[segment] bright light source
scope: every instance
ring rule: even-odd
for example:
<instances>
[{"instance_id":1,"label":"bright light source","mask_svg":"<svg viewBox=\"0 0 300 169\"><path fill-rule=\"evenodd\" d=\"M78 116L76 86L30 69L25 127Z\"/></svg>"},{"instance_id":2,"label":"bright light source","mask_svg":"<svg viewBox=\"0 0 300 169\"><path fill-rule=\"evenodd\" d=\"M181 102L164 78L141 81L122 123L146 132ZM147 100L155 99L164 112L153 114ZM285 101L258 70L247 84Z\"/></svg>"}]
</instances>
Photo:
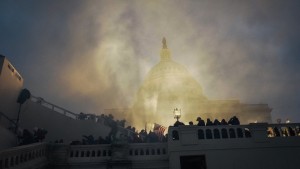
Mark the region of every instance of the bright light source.
<instances>
[{"instance_id":1,"label":"bright light source","mask_svg":"<svg viewBox=\"0 0 300 169\"><path fill-rule=\"evenodd\" d=\"M177 119L177 122L178 120L181 116L181 109L175 108L173 112L174 114L174 118Z\"/></svg>"}]
</instances>

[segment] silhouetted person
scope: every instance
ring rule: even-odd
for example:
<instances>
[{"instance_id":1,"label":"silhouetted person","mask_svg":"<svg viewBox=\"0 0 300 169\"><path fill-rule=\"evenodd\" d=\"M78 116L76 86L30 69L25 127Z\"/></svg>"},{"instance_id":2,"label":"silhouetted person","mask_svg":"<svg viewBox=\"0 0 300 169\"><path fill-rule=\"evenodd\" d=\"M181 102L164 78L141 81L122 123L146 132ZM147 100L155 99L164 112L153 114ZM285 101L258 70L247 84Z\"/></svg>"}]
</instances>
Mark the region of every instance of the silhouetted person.
<instances>
[{"instance_id":1,"label":"silhouetted person","mask_svg":"<svg viewBox=\"0 0 300 169\"><path fill-rule=\"evenodd\" d=\"M153 143L154 142L158 142L159 138L158 140L158 137L154 132L150 131L148 136L149 138L149 142Z\"/></svg>"},{"instance_id":2,"label":"silhouetted person","mask_svg":"<svg viewBox=\"0 0 300 169\"><path fill-rule=\"evenodd\" d=\"M105 144L105 139L103 139L100 135L98 138L98 143L101 144Z\"/></svg>"},{"instance_id":3,"label":"silhouetted person","mask_svg":"<svg viewBox=\"0 0 300 169\"><path fill-rule=\"evenodd\" d=\"M295 136L295 131L290 127L288 127L288 129L290 136Z\"/></svg>"},{"instance_id":4,"label":"silhouetted person","mask_svg":"<svg viewBox=\"0 0 300 169\"><path fill-rule=\"evenodd\" d=\"M191 125L192 127L193 123L192 120L191 122L190 120L189 125Z\"/></svg>"},{"instance_id":5,"label":"silhouetted person","mask_svg":"<svg viewBox=\"0 0 300 169\"><path fill-rule=\"evenodd\" d=\"M235 125L240 125L240 121L239 120L235 115L234 117L234 121Z\"/></svg>"},{"instance_id":6,"label":"silhouetted person","mask_svg":"<svg viewBox=\"0 0 300 169\"><path fill-rule=\"evenodd\" d=\"M142 141L142 142L146 142L147 133L144 129L140 131L142 132L139 133L139 136Z\"/></svg>"},{"instance_id":7,"label":"silhouetted person","mask_svg":"<svg viewBox=\"0 0 300 169\"><path fill-rule=\"evenodd\" d=\"M233 116L228 122L228 124L235 125L240 125L239 119L235 116Z\"/></svg>"},{"instance_id":8,"label":"silhouetted person","mask_svg":"<svg viewBox=\"0 0 300 169\"><path fill-rule=\"evenodd\" d=\"M277 127L274 127L273 131L274 131L276 137L280 137L280 133Z\"/></svg>"},{"instance_id":9,"label":"silhouetted person","mask_svg":"<svg viewBox=\"0 0 300 169\"><path fill-rule=\"evenodd\" d=\"M221 121L221 125L228 125L228 124L225 119L222 119Z\"/></svg>"},{"instance_id":10,"label":"silhouetted person","mask_svg":"<svg viewBox=\"0 0 300 169\"><path fill-rule=\"evenodd\" d=\"M215 119L213 124L216 125L221 125L221 124L218 119Z\"/></svg>"},{"instance_id":11,"label":"silhouetted person","mask_svg":"<svg viewBox=\"0 0 300 169\"><path fill-rule=\"evenodd\" d=\"M44 140L47 133L47 130L40 128L36 128L34 131L34 138L35 142L42 142Z\"/></svg>"},{"instance_id":12,"label":"silhouetted person","mask_svg":"<svg viewBox=\"0 0 300 169\"><path fill-rule=\"evenodd\" d=\"M198 124L196 125L201 126L205 126L205 124L204 120L200 119L202 118L200 117L197 118Z\"/></svg>"},{"instance_id":13,"label":"silhouetted person","mask_svg":"<svg viewBox=\"0 0 300 169\"><path fill-rule=\"evenodd\" d=\"M34 143L34 136L33 135L29 130L25 129L23 131L23 135L21 139L22 139L21 144L21 145L25 145L29 144Z\"/></svg>"},{"instance_id":14,"label":"silhouetted person","mask_svg":"<svg viewBox=\"0 0 300 169\"><path fill-rule=\"evenodd\" d=\"M137 132L136 132L134 133L133 134L133 142L136 143L141 143L142 141L140 137L139 137Z\"/></svg>"},{"instance_id":15,"label":"silhouetted person","mask_svg":"<svg viewBox=\"0 0 300 169\"><path fill-rule=\"evenodd\" d=\"M206 126L212 126L213 124L211 120L209 119L211 118L207 118Z\"/></svg>"},{"instance_id":16,"label":"silhouetted person","mask_svg":"<svg viewBox=\"0 0 300 169\"><path fill-rule=\"evenodd\" d=\"M131 131L135 133L136 132L136 128L134 127L130 128L133 130Z\"/></svg>"},{"instance_id":17,"label":"silhouetted person","mask_svg":"<svg viewBox=\"0 0 300 169\"><path fill-rule=\"evenodd\" d=\"M94 135L90 135L88 136L84 135L81 137L83 137L86 143L86 144L91 145L95 144L95 140L93 136Z\"/></svg>"},{"instance_id":18,"label":"silhouetted person","mask_svg":"<svg viewBox=\"0 0 300 169\"><path fill-rule=\"evenodd\" d=\"M86 120L87 116L87 115L82 112L80 112L80 114L76 117L80 120Z\"/></svg>"},{"instance_id":19,"label":"silhouetted person","mask_svg":"<svg viewBox=\"0 0 300 169\"><path fill-rule=\"evenodd\" d=\"M119 121L119 125L124 128L125 126L126 120L122 119L124 120Z\"/></svg>"},{"instance_id":20,"label":"silhouetted person","mask_svg":"<svg viewBox=\"0 0 300 169\"><path fill-rule=\"evenodd\" d=\"M118 131L118 127L116 122L113 120L109 120L108 125L110 128L111 126L111 132L110 130L108 137L109 135L110 140L111 140L115 141L116 139L116 135Z\"/></svg>"},{"instance_id":21,"label":"silhouetted person","mask_svg":"<svg viewBox=\"0 0 300 169\"><path fill-rule=\"evenodd\" d=\"M174 127L177 127L181 125L183 125L185 124L179 121L177 121L174 123Z\"/></svg>"}]
</instances>

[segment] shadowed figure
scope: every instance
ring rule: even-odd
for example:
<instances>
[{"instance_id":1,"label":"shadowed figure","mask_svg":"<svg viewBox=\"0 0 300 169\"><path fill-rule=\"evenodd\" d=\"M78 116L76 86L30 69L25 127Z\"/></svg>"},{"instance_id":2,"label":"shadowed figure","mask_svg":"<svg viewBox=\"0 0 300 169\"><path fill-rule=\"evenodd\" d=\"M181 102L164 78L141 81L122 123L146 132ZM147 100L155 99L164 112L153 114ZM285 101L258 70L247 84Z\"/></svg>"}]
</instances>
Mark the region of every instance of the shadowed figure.
<instances>
[{"instance_id":1,"label":"shadowed figure","mask_svg":"<svg viewBox=\"0 0 300 169\"><path fill-rule=\"evenodd\" d=\"M222 119L221 121L221 125L228 125L228 124L225 119Z\"/></svg>"},{"instance_id":2,"label":"shadowed figure","mask_svg":"<svg viewBox=\"0 0 300 169\"><path fill-rule=\"evenodd\" d=\"M202 118L200 117L197 118L198 124L196 125L201 126L205 126L205 124L204 120L200 119Z\"/></svg>"},{"instance_id":3,"label":"shadowed figure","mask_svg":"<svg viewBox=\"0 0 300 169\"><path fill-rule=\"evenodd\" d=\"M240 125L240 123L239 119L235 116L233 116L228 122L228 124L235 125Z\"/></svg>"},{"instance_id":4,"label":"shadowed figure","mask_svg":"<svg viewBox=\"0 0 300 169\"><path fill-rule=\"evenodd\" d=\"M209 119L211 118L207 118L206 126L212 126L213 124L211 120Z\"/></svg>"},{"instance_id":5,"label":"shadowed figure","mask_svg":"<svg viewBox=\"0 0 300 169\"><path fill-rule=\"evenodd\" d=\"M221 124L218 119L215 119L213 124L216 125L221 125Z\"/></svg>"},{"instance_id":6,"label":"shadowed figure","mask_svg":"<svg viewBox=\"0 0 300 169\"><path fill-rule=\"evenodd\" d=\"M185 124L179 121L177 121L174 123L174 127L177 127L181 125L183 125Z\"/></svg>"}]
</instances>

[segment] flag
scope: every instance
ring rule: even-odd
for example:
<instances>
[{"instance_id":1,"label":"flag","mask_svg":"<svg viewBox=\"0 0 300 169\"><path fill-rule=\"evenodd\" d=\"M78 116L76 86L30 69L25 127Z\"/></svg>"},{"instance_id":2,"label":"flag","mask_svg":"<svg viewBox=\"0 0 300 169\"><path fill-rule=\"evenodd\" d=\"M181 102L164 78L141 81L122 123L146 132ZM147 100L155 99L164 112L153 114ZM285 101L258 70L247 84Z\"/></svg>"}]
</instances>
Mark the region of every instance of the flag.
<instances>
[{"instance_id":1,"label":"flag","mask_svg":"<svg viewBox=\"0 0 300 169\"><path fill-rule=\"evenodd\" d=\"M153 132L157 134L159 138L160 142L162 139L163 135L166 128L166 127L163 126L159 124L155 123L154 124Z\"/></svg>"}]
</instances>

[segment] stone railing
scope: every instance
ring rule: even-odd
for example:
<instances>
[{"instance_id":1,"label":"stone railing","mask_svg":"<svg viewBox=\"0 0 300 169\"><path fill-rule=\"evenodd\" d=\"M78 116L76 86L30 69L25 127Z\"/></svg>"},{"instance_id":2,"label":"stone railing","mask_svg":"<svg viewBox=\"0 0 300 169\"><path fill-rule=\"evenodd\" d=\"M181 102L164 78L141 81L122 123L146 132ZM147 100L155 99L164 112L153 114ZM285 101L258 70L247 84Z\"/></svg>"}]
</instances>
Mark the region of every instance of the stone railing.
<instances>
[{"instance_id":1,"label":"stone railing","mask_svg":"<svg viewBox=\"0 0 300 169\"><path fill-rule=\"evenodd\" d=\"M31 96L30 100L45 107L50 109L56 112L64 115L74 119L77 119L78 115L79 114L74 113L59 106L53 104L44 100L44 99L39 97Z\"/></svg>"},{"instance_id":2,"label":"stone railing","mask_svg":"<svg viewBox=\"0 0 300 169\"><path fill-rule=\"evenodd\" d=\"M138 159L142 158L144 161L145 159L148 160L150 155L151 159L167 159L168 157L167 143L136 143L134 144L130 144L129 147L128 153L129 159L135 160L133 159Z\"/></svg>"},{"instance_id":3,"label":"stone railing","mask_svg":"<svg viewBox=\"0 0 300 169\"><path fill-rule=\"evenodd\" d=\"M119 145L112 145L109 144L105 145L82 145L70 146L70 149L68 157L71 161L73 160L77 162L79 158L85 160L89 159L89 161L92 159L97 159L97 161L111 159L112 155L113 157L115 152L114 146L121 146ZM166 157L167 159L167 143L136 143L134 144L121 145L126 148L124 149L126 150L124 156L128 157L130 159L136 159L140 157L155 156L161 158Z\"/></svg>"},{"instance_id":4,"label":"stone railing","mask_svg":"<svg viewBox=\"0 0 300 169\"><path fill-rule=\"evenodd\" d=\"M52 145L51 152L51 159L56 159L49 162L54 166L60 166L69 165L75 167L81 166L83 168L92 166L96 166L99 168L107 168L107 166L112 166L125 165L130 168L146 168L153 163L161 168L167 168L168 164L168 156L167 143L135 143L133 144L114 144L92 145Z\"/></svg>"},{"instance_id":5,"label":"stone railing","mask_svg":"<svg viewBox=\"0 0 300 169\"><path fill-rule=\"evenodd\" d=\"M71 163L92 162L98 162L105 161L111 158L112 153L111 150L111 146L110 144L106 144L104 145L75 145L70 146L70 149L68 155L68 162Z\"/></svg>"},{"instance_id":6,"label":"stone railing","mask_svg":"<svg viewBox=\"0 0 300 169\"><path fill-rule=\"evenodd\" d=\"M185 126L173 127L169 127L169 136L168 141L173 141L180 140L182 133L189 133L188 135L192 134L193 139L195 136L199 140L221 139L242 139L251 138L252 136L251 126L247 125L218 125L216 126Z\"/></svg>"},{"instance_id":7,"label":"stone railing","mask_svg":"<svg viewBox=\"0 0 300 169\"><path fill-rule=\"evenodd\" d=\"M248 125L226 125L204 126L189 126L169 127L168 136L169 134L168 140L171 141L175 141L175 142L179 140L183 137L195 138L200 141L203 140L214 140L227 139L225 140L232 139L244 139L255 138L264 139L272 137L293 137L300 136L300 124L298 123L271 124L265 123L252 123ZM185 139L187 138L182 138Z\"/></svg>"},{"instance_id":8,"label":"stone railing","mask_svg":"<svg viewBox=\"0 0 300 169\"><path fill-rule=\"evenodd\" d=\"M3 151L0 151L0 169L5 169L7 168L12 169L16 168L21 169L30 167L31 168L37 168L48 165L47 164L47 144L45 143L37 143L29 145L28 145L11 148Z\"/></svg>"}]
</instances>

